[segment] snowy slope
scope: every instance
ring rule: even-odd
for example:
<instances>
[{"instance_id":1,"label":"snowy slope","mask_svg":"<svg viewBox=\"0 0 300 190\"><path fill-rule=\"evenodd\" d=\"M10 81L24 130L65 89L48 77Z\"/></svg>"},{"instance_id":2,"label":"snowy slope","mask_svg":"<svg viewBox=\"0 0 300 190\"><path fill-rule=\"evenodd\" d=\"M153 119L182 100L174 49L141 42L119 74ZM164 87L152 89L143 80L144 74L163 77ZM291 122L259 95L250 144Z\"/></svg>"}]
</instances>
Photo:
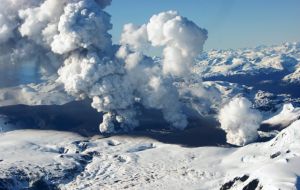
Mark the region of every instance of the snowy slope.
<instances>
[{"instance_id":1,"label":"snowy slope","mask_svg":"<svg viewBox=\"0 0 300 190\"><path fill-rule=\"evenodd\" d=\"M294 72L285 76L283 80L289 83L300 83L300 67L298 64L298 66Z\"/></svg>"},{"instance_id":2,"label":"snowy slope","mask_svg":"<svg viewBox=\"0 0 300 190\"><path fill-rule=\"evenodd\" d=\"M38 189L39 185L46 186L46 185L51 187L50 183L61 183L69 180L71 173L76 173L77 170L80 170L80 165L78 161L81 159L79 154L75 154L78 145L69 143L70 142L78 140L82 140L82 138L73 134L50 131L45 132L41 131L29 131L22 131L8 132L0 135L0 147L1 151L0 158L0 189L23 189L30 186L34 186ZM66 147L68 147L68 154L72 156L60 157L60 154L66 152ZM69 170L69 174L65 172ZM41 186L40 189L44 189Z\"/></svg>"},{"instance_id":3,"label":"snowy slope","mask_svg":"<svg viewBox=\"0 0 300 190\"><path fill-rule=\"evenodd\" d=\"M300 121L296 121L277 135L273 140L263 143L257 143L239 148L205 147L191 148L167 144L143 137L135 138L123 136L117 136L106 138L98 136L87 139L74 134L51 131L33 131L29 130L8 132L0 134L0 188L14 189L30 187L58 187L62 189L185 189L240 189L253 186L266 190L277 189L295 189L300 187L298 179L300 172Z\"/></svg>"},{"instance_id":4,"label":"snowy slope","mask_svg":"<svg viewBox=\"0 0 300 190\"><path fill-rule=\"evenodd\" d=\"M285 104L282 109L281 109L279 113L276 114L272 117L262 122L263 124L267 124L273 126L278 126L285 127L289 125L295 121L299 119L300 119L300 108L293 108L295 107L291 104Z\"/></svg>"}]
</instances>

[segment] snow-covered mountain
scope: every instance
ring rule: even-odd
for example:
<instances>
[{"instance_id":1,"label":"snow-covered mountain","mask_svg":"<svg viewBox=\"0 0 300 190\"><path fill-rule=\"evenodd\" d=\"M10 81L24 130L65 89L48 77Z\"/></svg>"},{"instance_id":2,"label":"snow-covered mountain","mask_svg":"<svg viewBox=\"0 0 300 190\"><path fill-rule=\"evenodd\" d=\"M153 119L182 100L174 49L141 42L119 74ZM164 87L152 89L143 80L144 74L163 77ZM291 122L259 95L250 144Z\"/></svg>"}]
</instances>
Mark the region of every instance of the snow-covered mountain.
<instances>
[{"instance_id":1,"label":"snow-covered mountain","mask_svg":"<svg viewBox=\"0 0 300 190\"><path fill-rule=\"evenodd\" d=\"M193 71L197 76L201 76L204 81L224 81L246 85L255 89L273 93L276 94L288 94L294 97L298 98L300 94L299 78L300 42L295 42L293 43L285 43L281 45L266 47L268 46L263 46L256 48L251 48L235 50L214 50L204 53L200 56L198 58L197 64L194 66Z\"/></svg>"},{"instance_id":2,"label":"snow-covered mountain","mask_svg":"<svg viewBox=\"0 0 300 190\"><path fill-rule=\"evenodd\" d=\"M299 41L294 43L287 43L280 45L268 47L264 46L253 48L234 50L213 50L203 54L198 57L198 62L193 70L204 78L214 78L223 76L244 75L250 75L278 73L284 76L296 72L299 65L300 57L300 45Z\"/></svg>"},{"instance_id":3,"label":"snow-covered mountain","mask_svg":"<svg viewBox=\"0 0 300 190\"><path fill-rule=\"evenodd\" d=\"M300 81L300 67L298 64L297 67L293 73L289 74L284 77L284 81L288 82L289 83L298 83L299 85Z\"/></svg>"}]
</instances>

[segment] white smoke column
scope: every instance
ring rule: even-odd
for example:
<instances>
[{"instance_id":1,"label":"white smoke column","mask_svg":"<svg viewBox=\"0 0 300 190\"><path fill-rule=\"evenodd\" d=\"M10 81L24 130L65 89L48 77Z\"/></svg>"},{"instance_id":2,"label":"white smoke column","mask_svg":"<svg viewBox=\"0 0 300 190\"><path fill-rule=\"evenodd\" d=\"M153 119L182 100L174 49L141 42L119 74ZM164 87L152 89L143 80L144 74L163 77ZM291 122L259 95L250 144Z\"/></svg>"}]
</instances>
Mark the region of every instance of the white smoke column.
<instances>
[{"instance_id":1,"label":"white smoke column","mask_svg":"<svg viewBox=\"0 0 300 190\"><path fill-rule=\"evenodd\" d=\"M112 47L111 37L108 32L112 26L110 22L110 16L102 10L109 1L97 1L97 5L95 1L88 1L86 0L67 4L64 10L64 14L60 18L58 25L58 34L55 35L51 44L52 51L56 53L69 56L65 61L63 67L58 70L59 77L58 81L64 83L67 92L78 97L83 97L87 96L93 99L92 106L100 112L104 113L103 120L100 126L100 132L115 132L117 125L124 130L130 130L138 125L138 123L135 117L136 113L133 108L134 100L132 93L132 86L124 80L125 71L123 65L115 59L112 52L113 46Z\"/></svg>"},{"instance_id":2,"label":"white smoke column","mask_svg":"<svg viewBox=\"0 0 300 190\"><path fill-rule=\"evenodd\" d=\"M111 39L111 35L107 32L112 28L110 21L110 15L102 10L111 3L111 0L45 0L33 6L27 7L18 11L19 18L22 22L18 30L23 39L28 38L27 44L34 44L43 48L46 55L56 58L57 66L63 65L58 71L59 76L57 81L63 84L67 92L79 99L88 97L93 99L92 106L100 112L104 112L103 122L100 126L100 132L115 132L115 126L119 126L124 130L130 130L138 124L135 118L136 112L133 108L134 100L131 85L124 80L125 71L124 66L114 58L114 50Z\"/></svg>"},{"instance_id":3,"label":"white smoke column","mask_svg":"<svg viewBox=\"0 0 300 190\"><path fill-rule=\"evenodd\" d=\"M220 110L218 118L220 123L221 123L221 127L226 133L227 142L234 145L243 146L250 143L255 141L258 137L257 129L258 129L262 120L262 117L259 111L252 109L252 105L250 101L245 98L241 97L237 97L232 100Z\"/></svg>"},{"instance_id":4,"label":"white smoke column","mask_svg":"<svg viewBox=\"0 0 300 190\"><path fill-rule=\"evenodd\" d=\"M153 16L148 23L141 26L136 26L130 23L124 26L120 42L121 46L117 54L120 59L124 60L128 78L132 83L138 96L142 100L139 102L147 108L153 108L162 110L165 120L169 122L174 128L183 129L187 126L187 121L186 116L182 113L177 88L173 85L174 79L170 76L176 76L187 77L190 72L189 70L194 61L195 57L202 52L204 43L207 38L207 31L198 27L197 25L185 18L180 16L174 11L168 11ZM163 54L163 61L162 66L154 63L152 59L143 55L143 52L149 48L149 46L157 47L160 46L164 47Z\"/></svg>"},{"instance_id":5,"label":"white smoke column","mask_svg":"<svg viewBox=\"0 0 300 190\"><path fill-rule=\"evenodd\" d=\"M67 92L79 98L89 97L93 99L92 106L100 112L104 113L103 121L100 125L100 131L109 133L116 132L116 127L126 131L132 129L138 125L136 117L137 112L134 108L133 86L125 79L126 72L123 64L114 58L113 46L111 41L111 37L108 32L112 26L110 22L110 16L102 10L106 5L110 4L110 1L96 1L86 0L73 3L70 3L65 6L64 11L58 23L58 32L53 38L51 45L51 49L56 53L68 56L64 63L64 66L58 70L59 77L58 81L63 83Z\"/></svg>"}]
</instances>

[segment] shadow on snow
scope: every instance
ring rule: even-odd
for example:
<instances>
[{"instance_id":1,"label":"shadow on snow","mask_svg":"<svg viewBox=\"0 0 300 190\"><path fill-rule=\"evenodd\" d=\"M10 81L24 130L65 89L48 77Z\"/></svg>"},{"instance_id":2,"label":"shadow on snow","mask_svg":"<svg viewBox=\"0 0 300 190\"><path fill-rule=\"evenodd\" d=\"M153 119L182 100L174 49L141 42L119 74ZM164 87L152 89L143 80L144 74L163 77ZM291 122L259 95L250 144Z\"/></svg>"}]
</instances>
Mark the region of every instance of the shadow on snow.
<instances>
[{"instance_id":1,"label":"shadow on snow","mask_svg":"<svg viewBox=\"0 0 300 190\"><path fill-rule=\"evenodd\" d=\"M77 133L81 135L89 137L100 134L99 131L98 126L101 121L102 115L92 108L91 108L89 99L82 101L78 101L59 106L60 105L42 106L31 106L19 105L0 107L0 113L9 117L12 123L16 125L16 129L31 129L50 130L69 131ZM169 129L168 124L164 121L161 113L156 110L144 110L140 121L140 126L133 131L126 133L121 133L103 136L126 136L134 138L139 137L148 137L165 143L176 144L189 147L206 146L227 146L225 134L221 129L217 128L218 124L213 118L201 118L189 119L189 126L183 131Z\"/></svg>"}]
</instances>

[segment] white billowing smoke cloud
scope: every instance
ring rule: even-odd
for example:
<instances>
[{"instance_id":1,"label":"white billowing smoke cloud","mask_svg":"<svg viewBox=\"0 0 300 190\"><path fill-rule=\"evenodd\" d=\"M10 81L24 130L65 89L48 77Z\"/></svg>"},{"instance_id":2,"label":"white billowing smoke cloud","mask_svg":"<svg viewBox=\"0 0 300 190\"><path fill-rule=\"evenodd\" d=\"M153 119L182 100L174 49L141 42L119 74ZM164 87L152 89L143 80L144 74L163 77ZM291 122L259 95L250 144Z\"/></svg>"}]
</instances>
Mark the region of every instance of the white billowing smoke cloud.
<instances>
[{"instance_id":1,"label":"white billowing smoke cloud","mask_svg":"<svg viewBox=\"0 0 300 190\"><path fill-rule=\"evenodd\" d=\"M147 48L149 42L148 37L147 29L146 25L138 26L135 25L131 23L124 25L123 29L123 33L121 34L121 38L120 43L126 45L126 44L134 51L142 51L148 48L148 46Z\"/></svg>"},{"instance_id":2,"label":"white billowing smoke cloud","mask_svg":"<svg viewBox=\"0 0 300 190\"><path fill-rule=\"evenodd\" d=\"M13 24L9 22L8 18L6 17L2 14L0 14L0 27L1 25L0 30L0 43L2 43L6 41L11 37L12 37L13 33L14 26Z\"/></svg>"},{"instance_id":3,"label":"white billowing smoke cloud","mask_svg":"<svg viewBox=\"0 0 300 190\"><path fill-rule=\"evenodd\" d=\"M41 71L47 74L54 73L61 64L61 62L57 56L48 48L47 43L44 42L41 34L44 30L57 20L59 16L58 11L61 7L56 7L60 1L47 1L43 2L42 0L2 0L0 6L0 64L15 64L16 67L20 67L24 64L30 63L36 66L37 70ZM40 5L43 9L38 8Z\"/></svg>"},{"instance_id":4,"label":"white billowing smoke cloud","mask_svg":"<svg viewBox=\"0 0 300 190\"><path fill-rule=\"evenodd\" d=\"M60 18L58 25L58 34L53 37L53 41L51 44L52 51L59 54L64 54L73 51L77 49L87 49L91 47L96 48L103 51L111 49L112 44L110 35L106 32L112 28L110 21L110 16L106 13L100 9L99 5L98 5L93 1L86 1L80 1L77 3L71 3L67 5L64 9L64 14ZM101 7L103 7L103 3L101 3Z\"/></svg>"},{"instance_id":5,"label":"white billowing smoke cloud","mask_svg":"<svg viewBox=\"0 0 300 190\"><path fill-rule=\"evenodd\" d=\"M168 11L152 16L147 24L137 27L131 24L125 25L121 40L121 44L128 44L131 49L135 51L148 46L147 43L149 43L155 47L163 47L163 71L165 75L170 74L174 76L185 76L189 74L189 70L194 62L194 60L199 53L203 50L203 46L207 38L207 32L205 29L199 28L196 24L184 17L179 16L176 11Z\"/></svg>"},{"instance_id":6,"label":"white billowing smoke cloud","mask_svg":"<svg viewBox=\"0 0 300 190\"><path fill-rule=\"evenodd\" d=\"M153 16L148 23L141 26L130 24L125 25L119 47L113 45L109 31L112 27L110 20L110 15L103 10L112 0L4 0L0 7L0 47L11 47L11 51L7 53L0 48L0 56L1 62L6 62L8 58L15 57L14 63L22 64L22 60L28 60L42 67L46 72L57 71L58 77L57 81L63 84L67 92L79 99L88 97L93 100L92 107L103 113L103 121L100 125L100 132L115 132L119 127L123 130L130 130L139 125L137 117L139 106L161 110L165 119L173 128L184 129L187 125L187 117L182 113L177 88L173 85L175 77L188 77L190 67L194 62L195 57L202 51L204 43L207 38L207 31L198 27L197 25L173 11L165 12ZM144 55L144 51L151 47L163 47L163 63L159 64L149 57Z\"/></svg>"},{"instance_id":7,"label":"white billowing smoke cloud","mask_svg":"<svg viewBox=\"0 0 300 190\"><path fill-rule=\"evenodd\" d=\"M22 9L36 5L41 1L38 0L3 0L1 1L0 10L0 42L1 44L6 42L10 39L14 38L16 34L15 31L17 28L19 23L18 20L18 12L21 8Z\"/></svg>"},{"instance_id":8,"label":"white billowing smoke cloud","mask_svg":"<svg viewBox=\"0 0 300 190\"><path fill-rule=\"evenodd\" d=\"M226 133L227 142L231 144L242 146L252 142L258 138L258 134L257 130L259 127L262 120L262 117L259 111L252 109L252 105L250 101L245 98L241 97L237 97L232 100L220 110L218 118L220 123L221 123L221 127Z\"/></svg>"}]
</instances>

